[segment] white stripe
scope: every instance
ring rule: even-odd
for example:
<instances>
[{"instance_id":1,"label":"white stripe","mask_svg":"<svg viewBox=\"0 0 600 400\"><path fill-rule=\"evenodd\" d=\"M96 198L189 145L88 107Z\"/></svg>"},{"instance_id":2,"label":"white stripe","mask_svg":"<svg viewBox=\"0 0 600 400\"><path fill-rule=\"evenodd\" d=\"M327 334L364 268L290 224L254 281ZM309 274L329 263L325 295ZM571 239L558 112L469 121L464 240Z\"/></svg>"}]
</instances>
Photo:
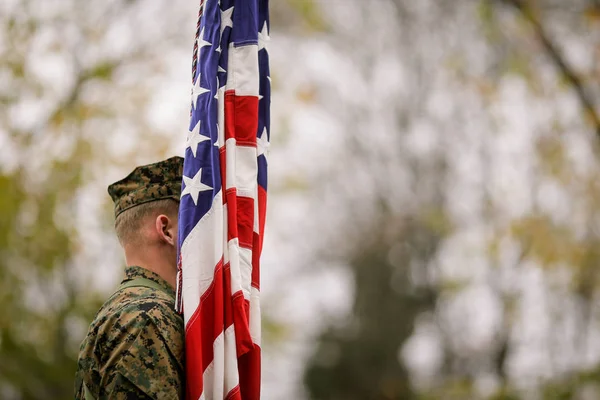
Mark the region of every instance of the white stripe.
<instances>
[{"instance_id":1,"label":"white stripe","mask_svg":"<svg viewBox=\"0 0 600 400\"><path fill-rule=\"evenodd\" d=\"M226 202L223 206L223 242L222 240L224 252L223 253L224 265L226 265L230 261L229 257L228 244L228 206Z\"/></svg>"},{"instance_id":2,"label":"white stripe","mask_svg":"<svg viewBox=\"0 0 600 400\"><path fill-rule=\"evenodd\" d=\"M247 45L236 47L232 44L229 45L228 76L225 90L235 90L235 94L239 96L259 96L259 76L258 53L258 45Z\"/></svg>"},{"instance_id":3,"label":"white stripe","mask_svg":"<svg viewBox=\"0 0 600 400\"><path fill-rule=\"evenodd\" d=\"M237 167L236 162L236 151L237 153L236 139L234 138L227 139L225 145L226 157L226 189L236 188L237 185L236 176L236 171Z\"/></svg>"},{"instance_id":4,"label":"white stripe","mask_svg":"<svg viewBox=\"0 0 600 400\"><path fill-rule=\"evenodd\" d=\"M235 167L237 192L239 196L249 197L253 198L255 194L257 183L257 175L258 171L257 160L257 154L256 147L242 146L237 145L236 148L236 162Z\"/></svg>"},{"instance_id":5,"label":"white stripe","mask_svg":"<svg viewBox=\"0 0 600 400\"><path fill-rule=\"evenodd\" d=\"M242 286L240 268L240 251L239 242L238 238L233 238L228 242L229 256L230 273L231 279L231 294L235 293L242 290Z\"/></svg>"},{"instance_id":6,"label":"white stripe","mask_svg":"<svg viewBox=\"0 0 600 400\"><path fill-rule=\"evenodd\" d=\"M224 359L225 361L225 379L224 383L225 389L225 395L226 395L239 384L238 365L235 332L234 325L229 326L224 333L225 339Z\"/></svg>"},{"instance_id":7,"label":"white stripe","mask_svg":"<svg viewBox=\"0 0 600 400\"><path fill-rule=\"evenodd\" d=\"M225 86L221 87L223 88L219 88L217 92L218 98L217 102L218 106L218 146L221 147L225 144L225 93Z\"/></svg>"},{"instance_id":8,"label":"white stripe","mask_svg":"<svg viewBox=\"0 0 600 400\"><path fill-rule=\"evenodd\" d=\"M240 263L239 267L241 278L241 286L245 300L250 300L251 290L252 268L252 249L240 248L239 251L240 259Z\"/></svg>"},{"instance_id":9,"label":"white stripe","mask_svg":"<svg viewBox=\"0 0 600 400\"><path fill-rule=\"evenodd\" d=\"M231 283L231 295L241 290L246 300L250 300L251 296L252 263L252 250L240 247L238 238L234 238L228 242Z\"/></svg>"},{"instance_id":10,"label":"white stripe","mask_svg":"<svg viewBox=\"0 0 600 400\"><path fill-rule=\"evenodd\" d=\"M214 353L213 361L208 365L203 374L203 381L204 387L203 389L206 400L220 400L224 399L223 392L224 368L224 336L222 332L215 340L213 343L213 355Z\"/></svg>"},{"instance_id":11,"label":"white stripe","mask_svg":"<svg viewBox=\"0 0 600 400\"><path fill-rule=\"evenodd\" d=\"M214 400L223 400L226 395L234 388L239 385L239 378L238 373L234 326L231 325L214 340L213 347L213 351L214 355L213 360L206 369L203 374L204 392L199 399Z\"/></svg>"},{"instance_id":12,"label":"white stripe","mask_svg":"<svg viewBox=\"0 0 600 400\"><path fill-rule=\"evenodd\" d=\"M261 347L261 321L260 298L260 293L258 289L254 287L251 288L250 307L250 324L249 328L251 337L253 342Z\"/></svg>"},{"instance_id":13,"label":"white stripe","mask_svg":"<svg viewBox=\"0 0 600 400\"><path fill-rule=\"evenodd\" d=\"M223 215L222 190L215 197L211 208L194 227L183 243L181 248L183 281L182 282L182 291L184 311L184 319L186 325L198 306L201 297L213 281L215 267L223 255L223 240L214 240L223 236Z\"/></svg>"}]
</instances>

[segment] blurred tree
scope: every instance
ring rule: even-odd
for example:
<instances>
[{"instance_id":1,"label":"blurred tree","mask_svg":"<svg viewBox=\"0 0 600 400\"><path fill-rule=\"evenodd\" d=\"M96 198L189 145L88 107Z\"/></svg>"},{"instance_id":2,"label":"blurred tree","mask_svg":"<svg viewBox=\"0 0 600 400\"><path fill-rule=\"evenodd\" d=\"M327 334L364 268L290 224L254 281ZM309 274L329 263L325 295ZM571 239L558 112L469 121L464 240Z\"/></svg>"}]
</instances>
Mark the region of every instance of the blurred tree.
<instances>
[{"instance_id":1,"label":"blurred tree","mask_svg":"<svg viewBox=\"0 0 600 400\"><path fill-rule=\"evenodd\" d=\"M309 392L315 398L411 398L418 395L428 399L598 398L594 372L600 360L597 353L589 355L599 334L596 301L598 294L598 179L597 134L600 78L598 71L598 4L594 1L458 1L452 2L381 0L373 4L352 3L357 14L331 3L322 9L330 26L330 50L346 60L346 76L353 76L351 94L362 93L362 102L321 78L321 103L343 123L345 152L338 153L339 168L331 168L329 181L316 189L331 195L346 217L325 247L336 248L355 279L355 301L348 324L329 327L319 336L304 377ZM385 284L389 266L384 256L390 249L377 231L422 214L421 205L441 196L440 214L456 228L452 230L431 229L427 255L409 253L401 266L408 277L412 263L429 259L431 293L423 303L396 293ZM415 318L426 308L434 310L446 361L425 384L418 384L420 376L397 358L398 349L411 337ZM417 173L419 164L442 159L448 172ZM408 244L419 229L419 223L396 237ZM485 295L488 304L473 304L477 290ZM381 390L392 374L397 390ZM442 191L437 197L419 187L438 187ZM380 204L385 204L386 218L376 218ZM379 237L379 245L358 245ZM473 264L455 265L466 259ZM414 132L426 137L419 142ZM380 221L374 228L368 220Z\"/></svg>"},{"instance_id":2,"label":"blurred tree","mask_svg":"<svg viewBox=\"0 0 600 400\"><path fill-rule=\"evenodd\" d=\"M600 7L597 1L577 1L560 5L553 2L541 2L529 0L497 0L497 2L507 4L515 8L531 26L534 34L540 42L546 55L555 66L560 74L576 95L581 105L585 117L591 124L600 140L600 122L595 99L590 90L594 79L582 79L562 53L556 42L549 36L543 14L550 9L555 13L559 11L578 14L579 19L597 19Z\"/></svg>"},{"instance_id":3,"label":"blurred tree","mask_svg":"<svg viewBox=\"0 0 600 400\"><path fill-rule=\"evenodd\" d=\"M32 399L69 397L72 393L72 379L66 377L74 372L75 355L71 330L74 322L81 318L87 320L98 305L98 297L91 293L84 297L80 296L75 289L75 270L72 265L73 243L70 237L74 234L71 224L59 216L61 208L71 205L80 179L80 168L73 168L76 163L73 159L53 163L45 184L36 187L35 193L31 193L23 184L25 177L22 168L1 178L3 201L8 206L1 208L2 230L0 272L2 310L0 314L0 356L3 361L0 365L0 392L5 399L15 398Z\"/></svg>"},{"instance_id":4,"label":"blurred tree","mask_svg":"<svg viewBox=\"0 0 600 400\"><path fill-rule=\"evenodd\" d=\"M89 232L81 226L82 216L98 214L84 197L105 194L104 187L98 187L98 176L113 175L115 166L131 166L131 160L153 160L164 155L173 141L162 130L151 125L149 94L157 89L155 78L164 73L166 62L160 52L174 55L172 43L189 43L193 33L193 8L173 7L171 2L117 0L95 4L69 0L25 0L0 3L0 249L0 399L63 399L72 397L76 357L83 334L106 294L97 292L96 285L102 262L112 262L107 257L116 252L115 242L102 239L103 232ZM95 261L80 255L92 244L103 255L96 265L79 265L80 260ZM101 200L98 219L110 220L110 205ZM137 146L135 137L141 134L150 140ZM190 26L189 30L180 30L178 26Z\"/></svg>"},{"instance_id":5,"label":"blurred tree","mask_svg":"<svg viewBox=\"0 0 600 400\"><path fill-rule=\"evenodd\" d=\"M357 246L357 251L348 263L354 274L355 287L353 314L345 324L331 327L320 335L315 351L306 370L305 381L313 399L413 399L417 397L411 386L408 372L401 358L402 345L413 333L414 321L421 313L434 309L437 294L428 287L417 287L414 275L424 275L440 239L439 232L425 221L407 219L399 223L401 230L390 237L385 237L380 230L371 233L365 243ZM393 219L387 219L384 223L394 227Z\"/></svg>"}]
</instances>

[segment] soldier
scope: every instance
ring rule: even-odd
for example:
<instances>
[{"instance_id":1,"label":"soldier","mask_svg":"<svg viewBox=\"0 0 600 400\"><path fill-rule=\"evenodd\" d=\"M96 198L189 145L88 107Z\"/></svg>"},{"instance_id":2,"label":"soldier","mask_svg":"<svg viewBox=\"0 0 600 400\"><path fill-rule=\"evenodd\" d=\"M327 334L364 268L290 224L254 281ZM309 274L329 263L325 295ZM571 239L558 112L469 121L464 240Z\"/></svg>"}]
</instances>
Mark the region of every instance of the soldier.
<instances>
[{"instance_id":1,"label":"soldier","mask_svg":"<svg viewBox=\"0 0 600 400\"><path fill-rule=\"evenodd\" d=\"M124 250L126 262L125 277L118 289L99 310L80 348L75 386L75 399L176 399L184 397L184 330L182 318L175 310L175 300L178 211L182 177L183 161L182 157L174 157L164 161L139 167L125 178L109 186L108 191L115 204L115 227L118 238Z\"/></svg>"}]
</instances>

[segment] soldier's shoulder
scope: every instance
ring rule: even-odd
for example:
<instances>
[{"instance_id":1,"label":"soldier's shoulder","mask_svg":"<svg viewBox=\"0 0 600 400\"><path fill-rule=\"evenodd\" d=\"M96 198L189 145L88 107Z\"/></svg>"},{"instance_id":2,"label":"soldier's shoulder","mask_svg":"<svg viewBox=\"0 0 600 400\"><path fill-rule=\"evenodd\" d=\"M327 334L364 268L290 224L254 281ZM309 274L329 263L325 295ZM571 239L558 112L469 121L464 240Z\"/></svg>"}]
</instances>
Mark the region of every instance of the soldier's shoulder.
<instances>
[{"instance_id":1,"label":"soldier's shoulder","mask_svg":"<svg viewBox=\"0 0 600 400\"><path fill-rule=\"evenodd\" d=\"M150 324L155 325L159 330L170 329L179 329L183 330L183 324L182 317L174 310L174 302L169 296L158 290L144 287L132 287L120 290L107 301L100 310L96 318L96 323L103 325L118 325L122 327L130 326L133 327L137 326L141 327Z\"/></svg>"},{"instance_id":2,"label":"soldier's shoulder","mask_svg":"<svg viewBox=\"0 0 600 400\"><path fill-rule=\"evenodd\" d=\"M98 312L81 347L78 364L78 376L76 386L79 390L84 381L93 388L95 393L100 390L97 386L102 379L124 391L122 384L117 385L118 372L129 379L140 378L134 383L143 389L148 380L144 376L153 376L147 369L149 364L143 364L152 358L153 369L160 365L163 370L183 370L184 338L183 318L174 310L173 298L158 290L142 287L131 287L120 290L108 299ZM122 362L121 369L115 369L117 364ZM134 395L122 398L139 398ZM153 398L168 398L166 397L154 396ZM148 389L150 393L155 389Z\"/></svg>"}]
</instances>

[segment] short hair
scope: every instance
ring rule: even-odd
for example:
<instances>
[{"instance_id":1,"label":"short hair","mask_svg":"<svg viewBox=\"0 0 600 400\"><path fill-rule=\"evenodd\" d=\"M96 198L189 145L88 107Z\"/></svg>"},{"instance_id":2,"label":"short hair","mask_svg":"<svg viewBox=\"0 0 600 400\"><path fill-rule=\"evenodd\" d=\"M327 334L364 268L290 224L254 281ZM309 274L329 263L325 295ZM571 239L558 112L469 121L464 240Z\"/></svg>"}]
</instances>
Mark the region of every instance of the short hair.
<instances>
[{"instance_id":1,"label":"short hair","mask_svg":"<svg viewBox=\"0 0 600 400\"><path fill-rule=\"evenodd\" d=\"M120 213L115 220L115 231L121 246L133 243L139 243L141 238L138 234L145 220L150 217L155 218L160 214L164 214L170 217L174 217L178 215L179 202L172 199L163 199L144 203L128 209Z\"/></svg>"}]
</instances>

